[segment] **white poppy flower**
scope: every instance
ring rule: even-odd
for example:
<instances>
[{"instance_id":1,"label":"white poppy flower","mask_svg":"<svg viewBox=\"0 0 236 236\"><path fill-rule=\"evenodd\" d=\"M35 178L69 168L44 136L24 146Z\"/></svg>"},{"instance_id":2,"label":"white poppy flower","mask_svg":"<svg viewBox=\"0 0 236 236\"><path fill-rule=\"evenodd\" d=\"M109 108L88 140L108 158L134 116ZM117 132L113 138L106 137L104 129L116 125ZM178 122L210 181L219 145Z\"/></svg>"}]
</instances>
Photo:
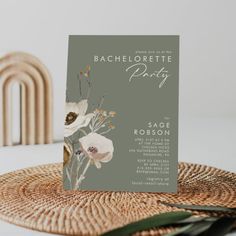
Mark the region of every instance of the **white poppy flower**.
<instances>
[{"instance_id":1,"label":"white poppy flower","mask_svg":"<svg viewBox=\"0 0 236 236\"><path fill-rule=\"evenodd\" d=\"M66 115L65 116L64 136L67 137L71 135L77 131L79 129L87 126L94 115L93 113L90 113L86 115L87 107L88 109L88 104L87 99L84 99L77 103L66 103L65 112Z\"/></svg>"},{"instance_id":2,"label":"white poppy flower","mask_svg":"<svg viewBox=\"0 0 236 236\"><path fill-rule=\"evenodd\" d=\"M113 155L114 148L113 146L113 142L105 137L99 134L95 133L91 133L79 139L80 144L83 151L90 159L96 166L97 168L101 168L101 162L108 162L112 159Z\"/></svg>"}]
</instances>

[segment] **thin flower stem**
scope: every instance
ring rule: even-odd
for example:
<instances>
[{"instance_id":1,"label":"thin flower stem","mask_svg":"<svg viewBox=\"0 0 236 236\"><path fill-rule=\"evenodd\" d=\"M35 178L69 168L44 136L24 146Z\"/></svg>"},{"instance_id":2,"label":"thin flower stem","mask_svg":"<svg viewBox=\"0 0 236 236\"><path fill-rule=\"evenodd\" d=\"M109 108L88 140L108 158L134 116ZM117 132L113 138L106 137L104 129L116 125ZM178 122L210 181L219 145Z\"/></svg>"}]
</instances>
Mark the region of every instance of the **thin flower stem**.
<instances>
[{"instance_id":1,"label":"thin flower stem","mask_svg":"<svg viewBox=\"0 0 236 236\"><path fill-rule=\"evenodd\" d=\"M80 97L82 97L82 93L81 82L81 76L79 75L77 75L77 78L79 82L79 89Z\"/></svg>"},{"instance_id":2,"label":"thin flower stem","mask_svg":"<svg viewBox=\"0 0 236 236\"><path fill-rule=\"evenodd\" d=\"M79 130L85 135L87 135L87 132L81 128Z\"/></svg>"},{"instance_id":3,"label":"thin flower stem","mask_svg":"<svg viewBox=\"0 0 236 236\"><path fill-rule=\"evenodd\" d=\"M106 120L110 118L110 116L108 116L104 118L105 119L99 122L95 125L95 131L99 130L102 125L103 125Z\"/></svg>"},{"instance_id":4,"label":"thin flower stem","mask_svg":"<svg viewBox=\"0 0 236 236\"><path fill-rule=\"evenodd\" d=\"M101 99L98 107L99 107L99 110L101 108L105 99L104 100L104 96L103 95Z\"/></svg>"},{"instance_id":5,"label":"thin flower stem","mask_svg":"<svg viewBox=\"0 0 236 236\"><path fill-rule=\"evenodd\" d=\"M77 155L78 159L77 158L78 162L77 171L79 170L82 165L84 160L85 160L86 157L83 153L80 157L80 155ZM77 179L77 178L76 177L76 179Z\"/></svg>"},{"instance_id":6,"label":"thin flower stem","mask_svg":"<svg viewBox=\"0 0 236 236\"><path fill-rule=\"evenodd\" d=\"M73 184L70 185L72 185L72 189L76 189L78 176L79 169L80 169L83 163L83 161L85 156L83 153L81 156L81 161L80 158L76 159L78 160L77 168L76 166L76 171L73 171L74 168L72 168L72 172L73 170L72 176L73 174L74 173L75 173L73 180ZM78 156L80 155L76 155L76 157L80 157ZM74 161L75 163L75 160Z\"/></svg>"},{"instance_id":7,"label":"thin flower stem","mask_svg":"<svg viewBox=\"0 0 236 236\"><path fill-rule=\"evenodd\" d=\"M78 189L83 179L85 179L85 176L86 172L88 169L91 163L91 160L89 159L82 173L79 178L76 182L76 189Z\"/></svg>"},{"instance_id":8,"label":"thin flower stem","mask_svg":"<svg viewBox=\"0 0 236 236\"><path fill-rule=\"evenodd\" d=\"M87 81L89 87L87 93L87 99L88 99L90 95L92 85L91 87L91 84L90 77L86 77L86 81Z\"/></svg>"},{"instance_id":9,"label":"thin flower stem","mask_svg":"<svg viewBox=\"0 0 236 236\"><path fill-rule=\"evenodd\" d=\"M83 162L86 158L86 156L84 154L83 157L81 159L81 163L83 163Z\"/></svg>"},{"instance_id":10,"label":"thin flower stem","mask_svg":"<svg viewBox=\"0 0 236 236\"><path fill-rule=\"evenodd\" d=\"M67 178L69 181L71 187L72 187L71 180L71 179L68 168L66 167L65 166L65 170Z\"/></svg>"},{"instance_id":11,"label":"thin flower stem","mask_svg":"<svg viewBox=\"0 0 236 236\"><path fill-rule=\"evenodd\" d=\"M71 181L71 185L74 186L75 186L76 180L75 182L76 178L73 177L76 177L73 170L74 170L75 157L74 159L75 155L74 153L72 157L72 162L70 170Z\"/></svg>"},{"instance_id":12,"label":"thin flower stem","mask_svg":"<svg viewBox=\"0 0 236 236\"><path fill-rule=\"evenodd\" d=\"M101 133L99 134L102 135L106 134L111 131L112 129L111 128L109 129L108 130Z\"/></svg>"},{"instance_id":13,"label":"thin flower stem","mask_svg":"<svg viewBox=\"0 0 236 236\"><path fill-rule=\"evenodd\" d=\"M95 116L92 120L92 127L91 131L93 132L95 127L95 124L99 116L97 115L100 113L97 112Z\"/></svg>"},{"instance_id":14,"label":"thin flower stem","mask_svg":"<svg viewBox=\"0 0 236 236\"><path fill-rule=\"evenodd\" d=\"M85 98L89 99L91 91L91 87L89 87L87 93L87 97Z\"/></svg>"},{"instance_id":15,"label":"thin flower stem","mask_svg":"<svg viewBox=\"0 0 236 236\"><path fill-rule=\"evenodd\" d=\"M102 126L110 123L108 120L107 122L105 122L95 129L94 132L98 131L101 127L102 129Z\"/></svg>"},{"instance_id":16,"label":"thin flower stem","mask_svg":"<svg viewBox=\"0 0 236 236\"><path fill-rule=\"evenodd\" d=\"M96 131L94 131L96 122L99 116L99 112L96 112L96 114L94 118L92 120L92 127L91 131L94 132ZM98 105L98 109L101 109L102 106L105 99L104 100L104 96L103 95Z\"/></svg>"}]
</instances>

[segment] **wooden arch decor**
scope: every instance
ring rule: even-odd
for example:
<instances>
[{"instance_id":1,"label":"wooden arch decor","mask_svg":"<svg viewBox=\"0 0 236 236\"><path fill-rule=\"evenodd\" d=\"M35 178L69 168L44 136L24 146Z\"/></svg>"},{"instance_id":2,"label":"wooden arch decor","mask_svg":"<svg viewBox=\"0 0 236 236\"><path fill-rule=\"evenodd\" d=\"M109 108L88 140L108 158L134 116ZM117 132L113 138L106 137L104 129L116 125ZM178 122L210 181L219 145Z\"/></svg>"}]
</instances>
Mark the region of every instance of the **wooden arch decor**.
<instances>
[{"instance_id":1,"label":"wooden arch decor","mask_svg":"<svg viewBox=\"0 0 236 236\"><path fill-rule=\"evenodd\" d=\"M52 143L52 82L51 77L46 67L35 57L29 54L21 52L14 52L0 58L0 137L0 146L6 146L13 145L12 136L12 109L13 109L11 89L14 83L18 83L20 87L20 144L26 145Z\"/></svg>"}]
</instances>

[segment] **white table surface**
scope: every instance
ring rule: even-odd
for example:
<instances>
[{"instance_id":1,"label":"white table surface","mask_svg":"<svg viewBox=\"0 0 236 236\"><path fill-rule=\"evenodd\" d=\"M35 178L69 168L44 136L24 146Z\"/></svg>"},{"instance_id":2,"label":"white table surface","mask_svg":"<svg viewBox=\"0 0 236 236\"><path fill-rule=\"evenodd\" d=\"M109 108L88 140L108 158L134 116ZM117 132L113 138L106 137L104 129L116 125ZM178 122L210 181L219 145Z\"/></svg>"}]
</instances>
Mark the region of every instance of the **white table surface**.
<instances>
[{"instance_id":1,"label":"white table surface","mask_svg":"<svg viewBox=\"0 0 236 236\"><path fill-rule=\"evenodd\" d=\"M216 167L227 170L232 172L236 172L236 123L235 119L225 119L207 118L201 119L194 118L196 119L190 119L180 120L179 139L179 160L184 161L210 165ZM0 175L18 169L49 163L62 162L62 142L59 142L49 145L22 146L6 147L0 148ZM30 230L7 223L3 221L0 221L0 235L34 236L47 235L48 234ZM236 232L230 235L236 236Z\"/></svg>"}]
</instances>

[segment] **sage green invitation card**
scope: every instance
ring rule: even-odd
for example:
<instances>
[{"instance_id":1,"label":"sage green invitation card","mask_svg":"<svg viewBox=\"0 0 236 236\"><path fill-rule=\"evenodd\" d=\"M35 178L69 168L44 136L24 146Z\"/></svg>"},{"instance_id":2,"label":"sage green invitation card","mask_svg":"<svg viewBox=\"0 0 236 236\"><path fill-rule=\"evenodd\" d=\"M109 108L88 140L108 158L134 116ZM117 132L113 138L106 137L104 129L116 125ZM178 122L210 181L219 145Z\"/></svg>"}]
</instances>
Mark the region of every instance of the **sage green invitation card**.
<instances>
[{"instance_id":1,"label":"sage green invitation card","mask_svg":"<svg viewBox=\"0 0 236 236\"><path fill-rule=\"evenodd\" d=\"M176 192L177 186L178 140L178 86L179 64L179 37L173 35L165 36L79 36L73 35L69 37L67 85L64 128L64 151L63 176L64 189L148 192Z\"/></svg>"}]
</instances>

